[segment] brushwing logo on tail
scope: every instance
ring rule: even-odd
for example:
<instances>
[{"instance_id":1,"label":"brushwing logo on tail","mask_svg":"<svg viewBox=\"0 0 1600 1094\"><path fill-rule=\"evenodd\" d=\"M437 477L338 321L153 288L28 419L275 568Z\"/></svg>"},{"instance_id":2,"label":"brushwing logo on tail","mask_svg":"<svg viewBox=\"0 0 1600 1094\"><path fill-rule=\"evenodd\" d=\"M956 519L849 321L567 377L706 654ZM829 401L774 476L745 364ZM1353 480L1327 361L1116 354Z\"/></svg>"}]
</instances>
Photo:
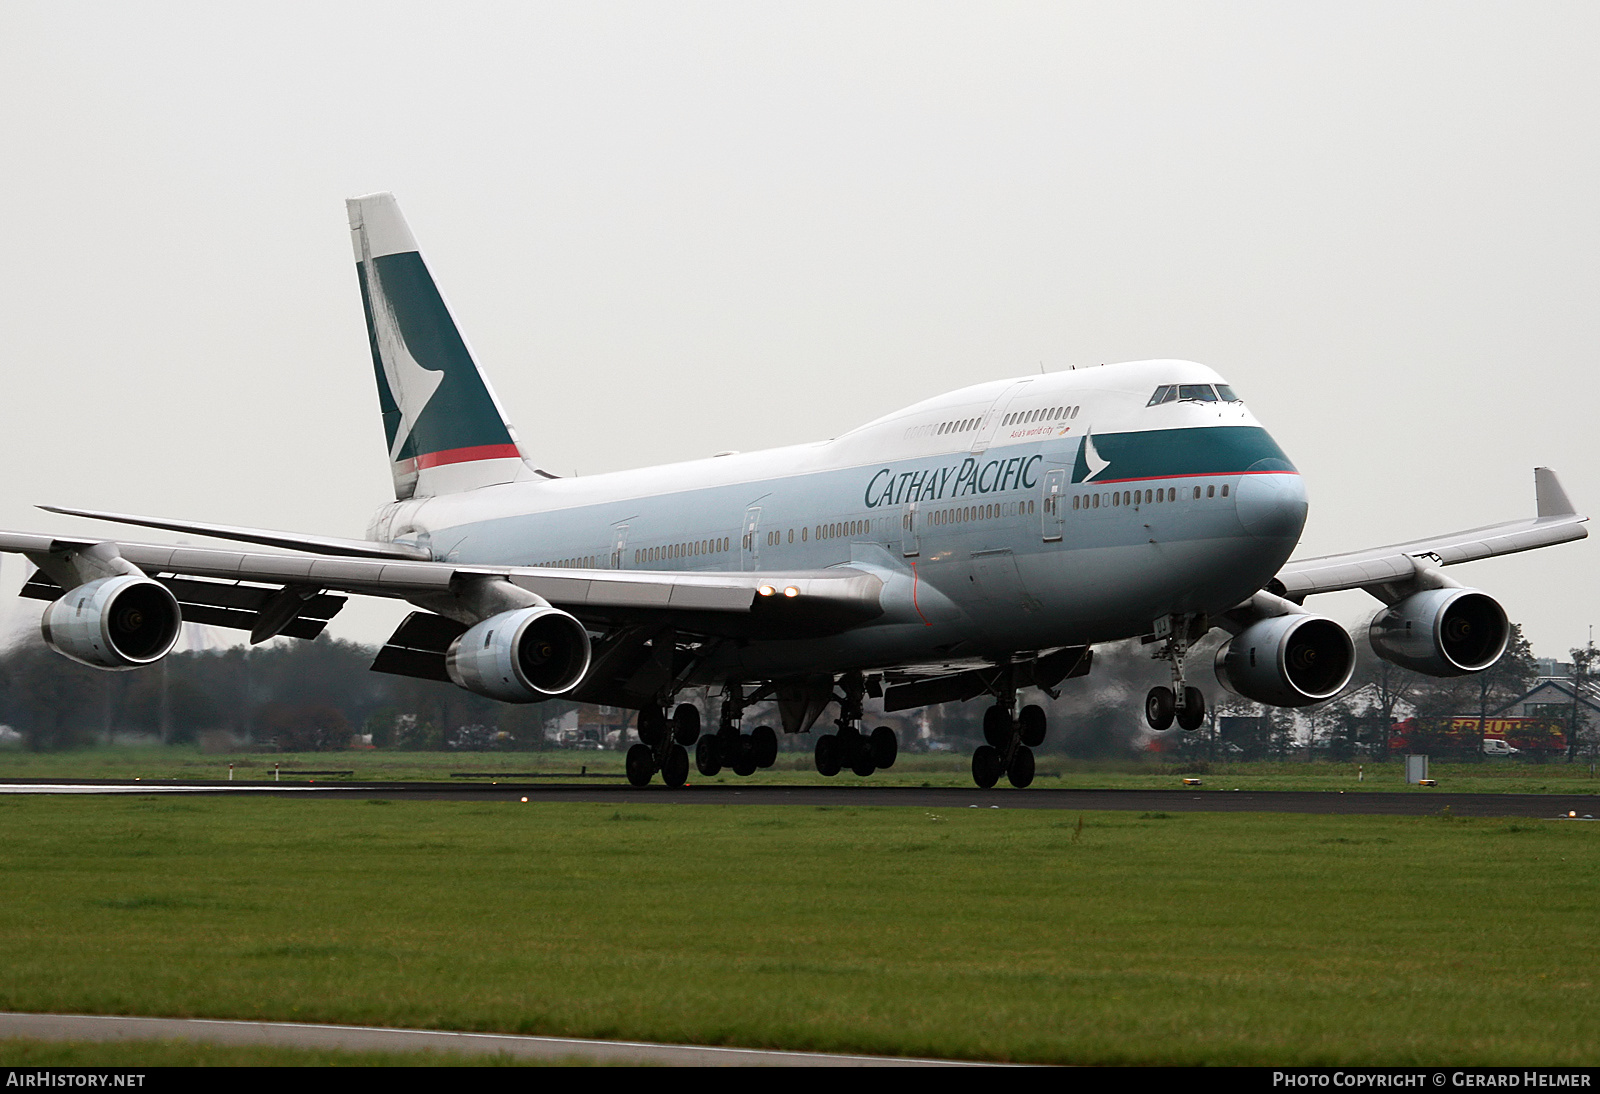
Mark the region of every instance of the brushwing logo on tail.
<instances>
[{"instance_id":1,"label":"brushwing logo on tail","mask_svg":"<svg viewBox=\"0 0 1600 1094\"><path fill-rule=\"evenodd\" d=\"M513 432L463 338L418 249L391 194L375 194L349 201L359 278L397 498L463 490L512 481L528 472Z\"/></svg>"},{"instance_id":2,"label":"brushwing logo on tail","mask_svg":"<svg viewBox=\"0 0 1600 1094\"><path fill-rule=\"evenodd\" d=\"M391 461L400 462L403 450L411 439L417 421L443 381L446 373L423 368L410 353L397 323L393 303L384 289L382 276L372 259L369 242L363 232L363 270L370 278L368 313L372 328L375 362L396 405L399 416L388 437Z\"/></svg>"}]
</instances>

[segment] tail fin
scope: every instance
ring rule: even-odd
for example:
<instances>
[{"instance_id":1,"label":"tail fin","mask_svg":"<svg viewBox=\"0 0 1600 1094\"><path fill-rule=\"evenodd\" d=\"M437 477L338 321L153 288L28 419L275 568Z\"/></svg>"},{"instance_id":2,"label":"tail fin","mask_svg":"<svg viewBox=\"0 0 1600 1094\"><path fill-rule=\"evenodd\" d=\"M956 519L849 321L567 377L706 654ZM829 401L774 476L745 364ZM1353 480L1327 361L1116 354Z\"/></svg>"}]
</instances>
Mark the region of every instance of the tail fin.
<instances>
[{"instance_id":1,"label":"tail fin","mask_svg":"<svg viewBox=\"0 0 1600 1094\"><path fill-rule=\"evenodd\" d=\"M346 201L397 499L448 494L540 475L526 461L511 426L458 329L391 194L379 193Z\"/></svg>"}]
</instances>

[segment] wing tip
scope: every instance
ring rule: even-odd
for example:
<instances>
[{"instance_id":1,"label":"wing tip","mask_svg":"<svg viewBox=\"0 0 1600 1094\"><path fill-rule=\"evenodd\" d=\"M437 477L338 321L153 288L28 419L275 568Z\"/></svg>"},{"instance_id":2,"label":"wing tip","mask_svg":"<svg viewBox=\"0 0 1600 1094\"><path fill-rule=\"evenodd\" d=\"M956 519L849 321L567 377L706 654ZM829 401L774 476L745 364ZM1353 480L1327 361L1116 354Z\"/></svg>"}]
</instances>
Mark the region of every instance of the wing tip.
<instances>
[{"instance_id":1,"label":"wing tip","mask_svg":"<svg viewBox=\"0 0 1600 1094\"><path fill-rule=\"evenodd\" d=\"M1536 516L1541 518L1576 516L1576 510L1562 486L1555 472L1550 467L1536 467L1534 471L1536 492Z\"/></svg>"}]
</instances>

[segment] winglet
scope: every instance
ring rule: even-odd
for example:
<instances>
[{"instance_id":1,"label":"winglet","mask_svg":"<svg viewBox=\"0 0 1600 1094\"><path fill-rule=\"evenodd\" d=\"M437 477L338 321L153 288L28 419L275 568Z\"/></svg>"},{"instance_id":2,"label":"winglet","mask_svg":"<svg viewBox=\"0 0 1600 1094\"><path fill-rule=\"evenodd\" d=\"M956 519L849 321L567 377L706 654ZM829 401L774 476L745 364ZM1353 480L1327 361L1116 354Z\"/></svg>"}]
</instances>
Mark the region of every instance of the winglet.
<instances>
[{"instance_id":1,"label":"winglet","mask_svg":"<svg viewBox=\"0 0 1600 1094\"><path fill-rule=\"evenodd\" d=\"M1545 467L1539 467L1534 469L1536 489L1536 515L1540 518L1570 516L1576 515L1576 511L1552 469Z\"/></svg>"}]
</instances>

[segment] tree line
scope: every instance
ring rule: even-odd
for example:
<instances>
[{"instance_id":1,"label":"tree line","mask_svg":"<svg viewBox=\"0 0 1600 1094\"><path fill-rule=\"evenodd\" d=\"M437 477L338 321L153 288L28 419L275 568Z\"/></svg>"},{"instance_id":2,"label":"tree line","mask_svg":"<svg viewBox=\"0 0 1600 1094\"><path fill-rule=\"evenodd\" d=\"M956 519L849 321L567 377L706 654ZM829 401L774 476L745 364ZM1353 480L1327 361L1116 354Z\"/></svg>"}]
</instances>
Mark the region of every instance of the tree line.
<instances>
[{"instance_id":1,"label":"tree line","mask_svg":"<svg viewBox=\"0 0 1600 1094\"><path fill-rule=\"evenodd\" d=\"M560 700L525 706L498 703L447 684L370 672L373 648L323 637L313 642L283 640L254 647L174 653L155 665L124 672L103 672L64 659L30 635L0 652L0 721L20 732L25 747L47 751L112 740L115 735L141 734L172 743L195 741L209 732L288 751L345 748L355 734L368 733L377 747L416 749L477 748L532 749L548 747L547 726L577 706ZM1157 747L1186 756L1213 758L1380 758L1387 755L1389 726L1405 710L1421 717L1491 714L1532 687L1538 668L1518 627L1504 658L1484 674L1442 680L1420 675L1377 658L1359 641L1356 675L1340 698L1298 714L1244 701L1211 684L1209 666L1216 642L1195 648L1189 659L1191 679L1203 681L1213 708L1207 726L1195 733L1169 732ZM1145 690L1167 681L1165 664L1151 659L1150 648L1135 641L1098 646L1091 675L1064 683L1059 698L1042 700L1050 719L1049 750L1080 758L1132 758L1150 745L1141 714ZM932 735L964 747L981 741L983 700L930 708L925 721ZM799 748L830 729L831 711ZM707 723L715 724L713 702L703 710ZM1586 651L1574 651L1575 661L1588 666ZM775 712L755 711L754 715L777 722Z\"/></svg>"}]
</instances>

